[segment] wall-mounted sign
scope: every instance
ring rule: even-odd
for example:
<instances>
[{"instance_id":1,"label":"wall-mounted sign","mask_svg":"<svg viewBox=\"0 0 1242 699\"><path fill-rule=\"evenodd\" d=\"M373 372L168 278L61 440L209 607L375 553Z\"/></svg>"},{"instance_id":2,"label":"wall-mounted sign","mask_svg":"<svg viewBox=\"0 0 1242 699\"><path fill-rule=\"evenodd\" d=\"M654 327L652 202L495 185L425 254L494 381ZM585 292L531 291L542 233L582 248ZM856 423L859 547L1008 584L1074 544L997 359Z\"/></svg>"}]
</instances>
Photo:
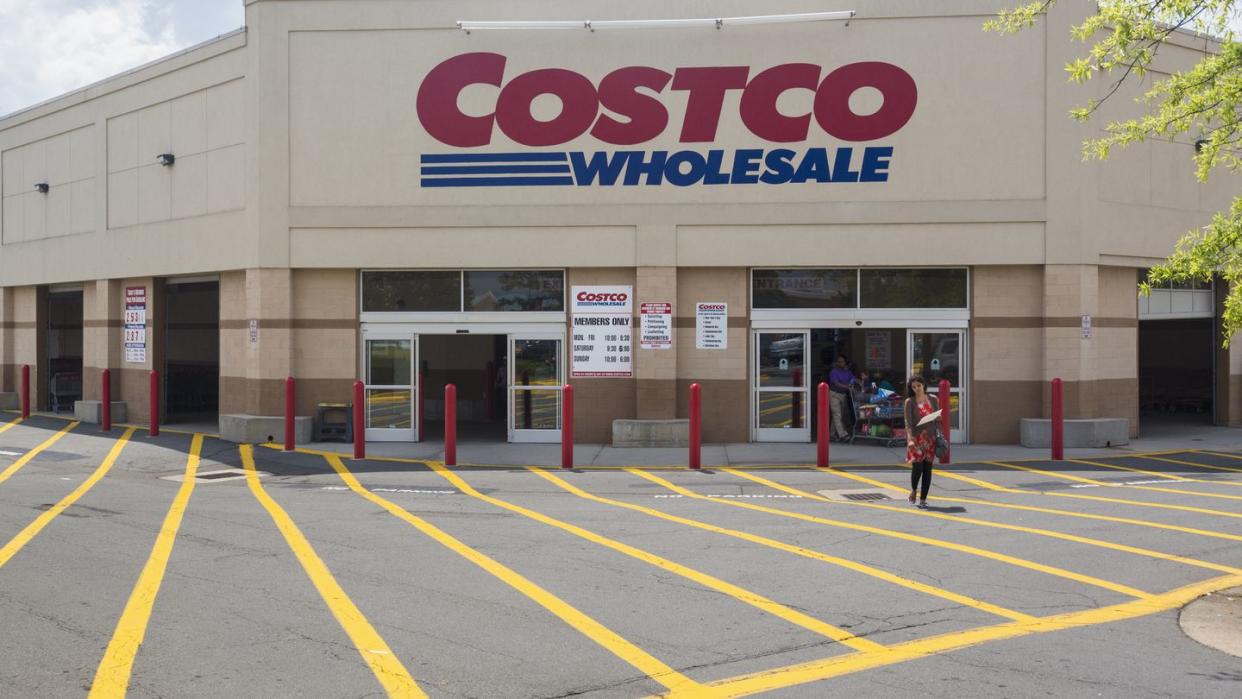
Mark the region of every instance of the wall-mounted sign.
<instances>
[{"instance_id":1,"label":"wall-mounted sign","mask_svg":"<svg viewBox=\"0 0 1242 699\"><path fill-rule=\"evenodd\" d=\"M259 324L257 319L249 319L249 339L252 344L257 343L258 341Z\"/></svg>"},{"instance_id":2,"label":"wall-mounted sign","mask_svg":"<svg viewBox=\"0 0 1242 699\"><path fill-rule=\"evenodd\" d=\"M866 331L866 368L878 370L891 370L891 335L890 331Z\"/></svg>"},{"instance_id":3,"label":"wall-mounted sign","mask_svg":"<svg viewBox=\"0 0 1242 699\"><path fill-rule=\"evenodd\" d=\"M632 378L632 339L631 316L633 311L631 286L574 286L572 290L572 313L571 377L601 377Z\"/></svg>"},{"instance_id":4,"label":"wall-mounted sign","mask_svg":"<svg viewBox=\"0 0 1242 699\"><path fill-rule=\"evenodd\" d=\"M640 303L640 348L645 349L671 349L673 345L672 332L672 304L660 302Z\"/></svg>"},{"instance_id":5,"label":"wall-mounted sign","mask_svg":"<svg viewBox=\"0 0 1242 699\"><path fill-rule=\"evenodd\" d=\"M1092 315L1081 315L1081 333L1083 339L1091 339L1092 335Z\"/></svg>"},{"instance_id":6,"label":"wall-mounted sign","mask_svg":"<svg viewBox=\"0 0 1242 699\"><path fill-rule=\"evenodd\" d=\"M460 54L440 62L424 76L416 98L417 117L427 134L444 146L472 151L421 153L421 188L538 186L603 187L784 184L886 182L895 148L878 142L900 131L912 117L918 102L918 87L909 72L891 63L870 61L825 67L806 62L768 66L617 67L604 75L588 76L563 67L540 67L525 73L507 69L508 57L494 51ZM607 149L481 153L475 149L490 146L498 135L522 146L543 149L560 146L589 137ZM719 131L742 127L757 140L785 144L782 148L711 149ZM796 88L814 92L810 113L790 117L777 108L781 95ZM478 113L462 111L460 96L484 84L497 95ZM849 106L852 95L865 86L883 98L879 109L861 115ZM545 95L555 96L562 105L560 115L549 120L534 116L535 99ZM641 150L643 144L659 140L667 131L680 132L678 143L686 148ZM827 135L845 147L795 147L822 140ZM725 113L725 105L737 105L737 113Z\"/></svg>"},{"instance_id":7,"label":"wall-mounted sign","mask_svg":"<svg viewBox=\"0 0 1242 699\"><path fill-rule=\"evenodd\" d=\"M727 303L709 303L701 302L696 304L696 349L720 350L727 349L727 337L728 307Z\"/></svg>"},{"instance_id":8,"label":"wall-mounted sign","mask_svg":"<svg viewBox=\"0 0 1242 699\"><path fill-rule=\"evenodd\" d=\"M144 364L147 360L146 345L147 341L146 330L147 291L145 286L125 287L125 303L123 325L124 359L126 363Z\"/></svg>"}]
</instances>

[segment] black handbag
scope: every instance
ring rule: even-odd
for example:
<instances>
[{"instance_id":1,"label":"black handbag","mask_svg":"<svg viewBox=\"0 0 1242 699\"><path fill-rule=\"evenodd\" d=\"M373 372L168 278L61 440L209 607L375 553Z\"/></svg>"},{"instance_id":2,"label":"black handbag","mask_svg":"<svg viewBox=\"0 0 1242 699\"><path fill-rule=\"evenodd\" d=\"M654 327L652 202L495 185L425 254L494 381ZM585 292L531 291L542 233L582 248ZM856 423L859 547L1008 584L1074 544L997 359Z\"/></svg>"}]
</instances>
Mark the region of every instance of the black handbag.
<instances>
[{"instance_id":1,"label":"black handbag","mask_svg":"<svg viewBox=\"0 0 1242 699\"><path fill-rule=\"evenodd\" d=\"M948 443L944 436L937 430L934 435L935 449L935 455L937 459L943 459L948 453L949 448Z\"/></svg>"}]
</instances>

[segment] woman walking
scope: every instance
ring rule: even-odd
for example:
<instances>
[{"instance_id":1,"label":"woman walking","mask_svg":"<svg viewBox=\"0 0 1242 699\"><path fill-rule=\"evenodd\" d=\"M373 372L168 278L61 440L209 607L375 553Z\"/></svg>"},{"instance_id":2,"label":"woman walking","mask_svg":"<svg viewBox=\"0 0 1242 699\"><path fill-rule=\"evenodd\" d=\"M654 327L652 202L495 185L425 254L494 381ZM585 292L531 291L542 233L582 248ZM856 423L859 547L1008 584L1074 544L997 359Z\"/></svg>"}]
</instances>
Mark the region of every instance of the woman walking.
<instances>
[{"instance_id":1,"label":"woman walking","mask_svg":"<svg viewBox=\"0 0 1242 699\"><path fill-rule=\"evenodd\" d=\"M908 499L913 505L918 494L918 508L925 509L932 476L932 464L935 457L935 437L940 420L934 420L922 426L917 425L921 419L939 409L937 399L927 393L925 381L921 375L912 375L907 382L907 397L904 403L904 411L907 439L907 459L912 471L912 486Z\"/></svg>"}]
</instances>

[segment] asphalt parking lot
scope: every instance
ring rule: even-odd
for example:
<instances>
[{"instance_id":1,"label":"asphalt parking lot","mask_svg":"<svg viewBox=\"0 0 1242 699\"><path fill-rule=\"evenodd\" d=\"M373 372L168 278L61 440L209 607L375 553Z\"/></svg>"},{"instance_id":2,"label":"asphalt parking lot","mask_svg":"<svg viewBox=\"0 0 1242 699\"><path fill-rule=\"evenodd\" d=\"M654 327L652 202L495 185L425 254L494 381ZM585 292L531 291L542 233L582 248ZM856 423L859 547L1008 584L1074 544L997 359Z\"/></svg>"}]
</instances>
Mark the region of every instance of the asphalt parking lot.
<instances>
[{"instance_id":1,"label":"asphalt parking lot","mask_svg":"<svg viewBox=\"0 0 1242 699\"><path fill-rule=\"evenodd\" d=\"M927 512L905 502L909 471L900 465L815 468L597 469L447 469L437 462L392 459L355 461L325 453L291 453L168 431L156 439L133 427L102 434L97 427L38 417L19 423L7 413L0 428L0 626L7 630L0 660L0 697L361 696L505 697L784 696L1142 696L1237 697L1242 690L1242 660L1189 640L1177 625L1180 607L1205 594L1242 585L1242 454L1190 450L1055 463L1031 461L957 464L938 471Z\"/></svg>"}]
</instances>

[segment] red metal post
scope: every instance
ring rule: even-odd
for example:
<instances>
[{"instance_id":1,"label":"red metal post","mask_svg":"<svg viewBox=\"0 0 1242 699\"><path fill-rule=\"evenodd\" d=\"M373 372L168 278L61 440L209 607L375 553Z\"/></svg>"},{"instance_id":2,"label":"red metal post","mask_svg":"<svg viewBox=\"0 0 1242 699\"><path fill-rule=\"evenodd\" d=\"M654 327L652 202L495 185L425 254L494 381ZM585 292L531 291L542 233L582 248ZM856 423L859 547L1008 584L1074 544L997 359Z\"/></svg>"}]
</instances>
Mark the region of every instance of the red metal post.
<instances>
[{"instance_id":1,"label":"red metal post","mask_svg":"<svg viewBox=\"0 0 1242 699\"><path fill-rule=\"evenodd\" d=\"M285 378L285 413L284 436L284 451L294 451L295 447L295 381L293 377L289 376Z\"/></svg>"},{"instance_id":2,"label":"red metal post","mask_svg":"<svg viewBox=\"0 0 1242 699\"><path fill-rule=\"evenodd\" d=\"M574 465L574 390L571 384L566 384L563 390L562 409L563 413L562 420L562 469L572 469Z\"/></svg>"},{"instance_id":3,"label":"red metal post","mask_svg":"<svg viewBox=\"0 0 1242 699\"><path fill-rule=\"evenodd\" d=\"M829 385L825 382L818 383L817 394L817 466L821 468L829 468L829 443L830 439L829 426Z\"/></svg>"},{"instance_id":4,"label":"red metal post","mask_svg":"<svg viewBox=\"0 0 1242 699\"><path fill-rule=\"evenodd\" d=\"M445 386L445 400L444 415L445 419L444 436L444 461L446 466L455 466L457 458L456 449L456 416L457 412L456 399L457 390L455 385L450 383Z\"/></svg>"},{"instance_id":5,"label":"red metal post","mask_svg":"<svg viewBox=\"0 0 1242 699\"><path fill-rule=\"evenodd\" d=\"M950 382L946 379L941 379L939 383L939 402L941 410L941 432L949 448L946 450L945 454L939 461L940 464L946 464L950 463L951 457L951 417L952 407Z\"/></svg>"},{"instance_id":6,"label":"red metal post","mask_svg":"<svg viewBox=\"0 0 1242 699\"><path fill-rule=\"evenodd\" d=\"M158 437L160 425L160 409L159 372L156 370L151 370L149 374L149 411L150 415L149 424L149 433L151 437Z\"/></svg>"},{"instance_id":7,"label":"red metal post","mask_svg":"<svg viewBox=\"0 0 1242 699\"><path fill-rule=\"evenodd\" d=\"M802 410L801 399L802 395L799 391L795 391L792 396L791 423L791 429L797 429L801 428L802 420ZM802 385L802 373L801 369L795 369L793 375L793 385L795 389L800 389Z\"/></svg>"},{"instance_id":8,"label":"red metal post","mask_svg":"<svg viewBox=\"0 0 1242 699\"><path fill-rule=\"evenodd\" d=\"M701 388L698 382L690 385L689 442L689 469L701 469Z\"/></svg>"},{"instance_id":9,"label":"red metal post","mask_svg":"<svg viewBox=\"0 0 1242 699\"><path fill-rule=\"evenodd\" d=\"M111 416L111 393L110 370L105 368L101 373L101 429L106 432L111 430L112 417Z\"/></svg>"},{"instance_id":10,"label":"red metal post","mask_svg":"<svg viewBox=\"0 0 1242 699\"><path fill-rule=\"evenodd\" d=\"M1053 378L1051 388L1051 458L1055 461L1060 461L1064 459L1064 426L1063 403L1063 383L1061 378Z\"/></svg>"},{"instance_id":11,"label":"red metal post","mask_svg":"<svg viewBox=\"0 0 1242 699\"><path fill-rule=\"evenodd\" d=\"M353 425L352 425L354 445L353 458L357 460L365 459L366 454L365 443L365 389L362 380L355 380L353 390Z\"/></svg>"},{"instance_id":12,"label":"red metal post","mask_svg":"<svg viewBox=\"0 0 1242 699\"><path fill-rule=\"evenodd\" d=\"M418 439L420 442L426 440L424 428L425 419L425 410L426 372L420 372L418 379L418 384L417 388L418 394L418 419L417 423L418 433Z\"/></svg>"},{"instance_id":13,"label":"red metal post","mask_svg":"<svg viewBox=\"0 0 1242 699\"><path fill-rule=\"evenodd\" d=\"M30 413L30 366L23 364L21 370L21 393L20 397L21 417L24 419L29 417Z\"/></svg>"}]
</instances>

